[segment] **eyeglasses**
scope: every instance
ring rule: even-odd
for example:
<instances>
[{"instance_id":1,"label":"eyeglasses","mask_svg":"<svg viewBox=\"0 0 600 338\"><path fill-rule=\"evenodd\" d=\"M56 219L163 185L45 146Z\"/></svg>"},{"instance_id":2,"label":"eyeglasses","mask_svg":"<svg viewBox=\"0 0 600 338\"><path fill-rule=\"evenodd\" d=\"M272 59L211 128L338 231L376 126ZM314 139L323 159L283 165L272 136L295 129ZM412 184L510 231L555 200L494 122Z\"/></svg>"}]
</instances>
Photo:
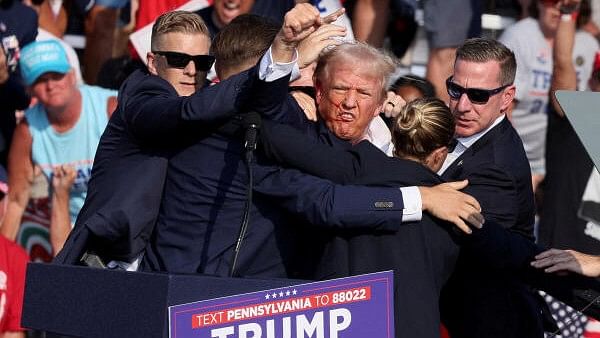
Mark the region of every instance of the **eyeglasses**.
<instances>
[{"instance_id":1,"label":"eyeglasses","mask_svg":"<svg viewBox=\"0 0 600 338\"><path fill-rule=\"evenodd\" d=\"M183 53L168 51L152 51L152 53L166 57L167 62L170 67L182 69L186 67L190 61L194 61L195 66L197 71L209 71L215 61L215 57L211 55L191 55Z\"/></svg>"},{"instance_id":2,"label":"eyeglasses","mask_svg":"<svg viewBox=\"0 0 600 338\"><path fill-rule=\"evenodd\" d=\"M467 96L472 103L477 104L486 104L491 96L495 95L499 93L512 84L503 85L503 86L493 89L465 88L453 82L452 81L452 77L450 77L446 80L447 92L451 99L459 100L462 95L466 93Z\"/></svg>"}]
</instances>

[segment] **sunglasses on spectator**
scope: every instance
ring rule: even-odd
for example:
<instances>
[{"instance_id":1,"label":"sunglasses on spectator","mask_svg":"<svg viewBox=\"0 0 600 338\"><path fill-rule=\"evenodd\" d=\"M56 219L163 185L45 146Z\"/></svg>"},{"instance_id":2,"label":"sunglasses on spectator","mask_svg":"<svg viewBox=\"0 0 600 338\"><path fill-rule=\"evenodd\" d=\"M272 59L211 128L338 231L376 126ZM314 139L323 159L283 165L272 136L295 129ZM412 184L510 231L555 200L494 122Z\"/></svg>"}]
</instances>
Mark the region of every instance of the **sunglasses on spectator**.
<instances>
[{"instance_id":1,"label":"sunglasses on spectator","mask_svg":"<svg viewBox=\"0 0 600 338\"><path fill-rule=\"evenodd\" d=\"M164 56L169 66L173 68L183 69L188 65L190 61L193 61L195 65L197 71L209 71L215 61L215 57L211 55L191 55L183 53L178 52L166 51L152 51L152 53L159 55Z\"/></svg>"},{"instance_id":2,"label":"sunglasses on spectator","mask_svg":"<svg viewBox=\"0 0 600 338\"><path fill-rule=\"evenodd\" d=\"M506 88L510 86L511 84L504 85L500 87L493 89L466 88L465 88L453 82L452 81L452 77L449 77L446 81L447 92L450 98L455 100L459 100L462 95L466 93L467 96L470 101L475 104L485 104L489 101L490 97L497 94L501 92Z\"/></svg>"}]
</instances>

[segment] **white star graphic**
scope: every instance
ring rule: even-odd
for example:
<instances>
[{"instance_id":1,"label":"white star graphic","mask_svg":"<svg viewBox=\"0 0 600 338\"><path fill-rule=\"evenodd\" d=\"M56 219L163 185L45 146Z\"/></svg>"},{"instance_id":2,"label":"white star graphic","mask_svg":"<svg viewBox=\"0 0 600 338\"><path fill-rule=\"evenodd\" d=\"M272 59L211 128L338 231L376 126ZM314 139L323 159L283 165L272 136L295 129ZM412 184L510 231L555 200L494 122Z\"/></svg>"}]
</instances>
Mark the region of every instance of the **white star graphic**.
<instances>
[{"instance_id":1,"label":"white star graphic","mask_svg":"<svg viewBox=\"0 0 600 338\"><path fill-rule=\"evenodd\" d=\"M274 293L271 295L273 299L277 298L277 295L278 294Z\"/></svg>"},{"instance_id":2,"label":"white star graphic","mask_svg":"<svg viewBox=\"0 0 600 338\"><path fill-rule=\"evenodd\" d=\"M285 296L290 296L291 293L288 289L285 294L287 295Z\"/></svg>"},{"instance_id":3,"label":"white star graphic","mask_svg":"<svg viewBox=\"0 0 600 338\"><path fill-rule=\"evenodd\" d=\"M270 299L270 295L268 294L266 294L265 297L265 299L268 299L266 300Z\"/></svg>"},{"instance_id":4,"label":"white star graphic","mask_svg":"<svg viewBox=\"0 0 600 338\"><path fill-rule=\"evenodd\" d=\"M297 294L297 290L295 289L293 289L292 294L295 295Z\"/></svg>"},{"instance_id":5,"label":"white star graphic","mask_svg":"<svg viewBox=\"0 0 600 338\"><path fill-rule=\"evenodd\" d=\"M279 297L283 297L284 295L284 293L280 291L279 293Z\"/></svg>"}]
</instances>

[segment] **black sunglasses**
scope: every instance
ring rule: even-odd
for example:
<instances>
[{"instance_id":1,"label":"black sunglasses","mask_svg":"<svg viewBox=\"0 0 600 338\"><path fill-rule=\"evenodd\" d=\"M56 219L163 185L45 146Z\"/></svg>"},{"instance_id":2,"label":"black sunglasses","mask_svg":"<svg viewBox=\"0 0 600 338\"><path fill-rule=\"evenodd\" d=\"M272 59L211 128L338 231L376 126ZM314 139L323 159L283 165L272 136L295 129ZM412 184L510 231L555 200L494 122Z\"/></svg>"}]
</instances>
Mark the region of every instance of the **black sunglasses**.
<instances>
[{"instance_id":1,"label":"black sunglasses","mask_svg":"<svg viewBox=\"0 0 600 338\"><path fill-rule=\"evenodd\" d=\"M184 68L188 65L190 61L194 61L195 66L197 71L209 71L215 61L215 57L211 55L191 55L183 53L168 51L152 51L152 53L163 56L165 57L169 66L175 68Z\"/></svg>"},{"instance_id":2,"label":"black sunglasses","mask_svg":"<svg viewBox=\"0 0 600 338\"><path fill-rule=\"evenodd\" d=\"M446 81L447 92L451 99L458 100L465 93L471 102L475 104L483 104L487 103L490 97L499 93L506 88L512 84L504 85L500 87L493 89L465 88L453 82L452 81L452 77L449 77Z\"/></svg>"}]
</instances>

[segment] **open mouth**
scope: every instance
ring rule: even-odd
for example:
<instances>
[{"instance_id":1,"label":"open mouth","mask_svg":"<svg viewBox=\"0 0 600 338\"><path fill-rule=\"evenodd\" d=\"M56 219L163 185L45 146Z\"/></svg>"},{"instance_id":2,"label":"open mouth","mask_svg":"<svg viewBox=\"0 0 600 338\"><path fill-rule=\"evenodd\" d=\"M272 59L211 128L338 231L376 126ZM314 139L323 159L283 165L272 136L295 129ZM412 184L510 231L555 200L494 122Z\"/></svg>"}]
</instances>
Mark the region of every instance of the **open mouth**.
<instances>
[{"instance_id":1,"label":"open mouth","mask_svg":"<svg viewBox=\"0 0 600 338\"><path fill-rule=\"evenodd\" d=\"M354 121L355 118L353 114L351 113L345 112L341 112L343 113L338 114L338 120L345 122L350 122Z\"/></svg>"},{"instance_id":2,"label":"open mouth","mask_svg":"<svg viewBox=\"0 0 600 338\"><path fill-rule=\"evenodd\" d=\"M239 8L240 7L240 3L238 2L225 2L224 4L224 8L228 10L234 10Z\"/></svg>"}]
</instances>

